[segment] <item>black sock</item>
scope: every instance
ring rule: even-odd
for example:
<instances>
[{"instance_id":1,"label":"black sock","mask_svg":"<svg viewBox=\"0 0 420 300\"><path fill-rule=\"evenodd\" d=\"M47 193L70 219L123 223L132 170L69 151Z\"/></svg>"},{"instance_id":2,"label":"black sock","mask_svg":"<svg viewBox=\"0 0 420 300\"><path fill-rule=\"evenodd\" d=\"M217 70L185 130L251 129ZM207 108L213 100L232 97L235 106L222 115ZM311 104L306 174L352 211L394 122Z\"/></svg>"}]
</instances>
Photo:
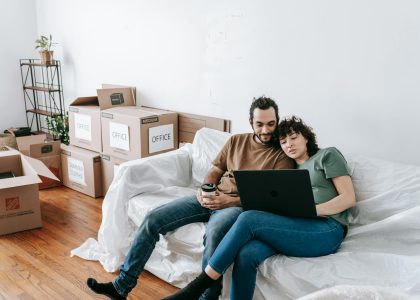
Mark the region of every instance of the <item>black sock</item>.
<instances>
[{"instance_id":1,"label":"black sock","mask_svg":"<svg viewBox=\"0 0 420 300\"><path fill-rule=\"evenodd\" d=\"M93 278L89 278L88 277L87 282L88 287L98 294L102 294L107 296L111 298L111 299L120 300L126 299L126 297L121 296L116 290L112 282L106 283L99 283Z\"/></svg>"},{"instance_id":2,"label":"black sock","mask_svg":"<svg viewBox=\"0 0 420 300\"><path fill-rule=\"evenodd\" d=\"M204 271L200 275L185 287L174 294L170 296L163 299L164 300L197 300L202 295L204 291L212 285L217 280L214 280L208 276Z\"/></svg>"}]
</instances>

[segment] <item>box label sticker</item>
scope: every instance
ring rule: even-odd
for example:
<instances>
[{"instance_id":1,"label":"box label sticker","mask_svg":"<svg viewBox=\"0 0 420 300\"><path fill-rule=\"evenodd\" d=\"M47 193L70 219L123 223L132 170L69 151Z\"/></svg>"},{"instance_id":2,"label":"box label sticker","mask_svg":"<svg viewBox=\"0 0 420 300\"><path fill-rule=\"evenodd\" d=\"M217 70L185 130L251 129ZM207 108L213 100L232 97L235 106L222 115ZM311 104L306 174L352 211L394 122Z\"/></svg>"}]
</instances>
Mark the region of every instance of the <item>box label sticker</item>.
<instances>
[{"instance_id":1,"label":"box label sticker","mask_svg":"<svg viewBox=\"0 0 420 300\"><path fill-rule=\"evenodd\" d=\"M149 129L149 153L153 153L174 148L174 133L173 135L174 128L173 124L168 124L166 125L158 126L150 128Z\"/></svg>"},{"instance_id":2,"label":"box label sticker","mask_svg":"<svg viewBox=\"0 0 420 300\"><path fill-rule=\"evenodd\" d=\"M113 115L109 113L102 112L101 115L102 117L110 119L113 119Z\"/></svg>"},{"instance_id":3,"label":"box label sticker","mask_svg":"<svg viewBox=\"0 0 420 300\"><path fill-rule=\"evenodd\" d=\"M20 209L20 206L19 197L12 197L10 198L5 198L5 205L6 211L14 210L19 209Z\"/></svg>"},{"instance_id":4,"label":"box label sticker","mask_svg":"<svg viewBox=\"0 0 420 300\"><path fill-rule=\"evenodd\" d=\"M147 124L152 123L159 122L159 117L155 116L152 117L144 118L141 119L141 124Z\"/></svg>"},{"instance_id":5,"label":"box label sticker","mask_svg":"<svg viewBox=\"0 0 420 300\"><path fill-rule=\"evenodd\" d=\"M86 186L85 179L84 165L82 161L69 157L68 160L68 168L69 180L76 183Z\"/></svg>"},{"instance_id":6,"label":"box label sticker","mask_svg":"<svg viewBox=\"0 0 420 300\"><path fill-rule=\"evenodd\" d=\"M129 131L129 126L124 124L111 122L109 124L109 133L110 145L111 147L128 151L130 150Z\"/></svg>"},{"instance_id":7,"label":"box label sticker","mask_svg":"<svg viewBox=\"0 0 420 300\"><path fill-rule=\"evenodd\" d=\"M91 122L92 124L91 116L83 114L76 113L74 114L75 126L75 137L84 140L91 141L92 139L92 129Z\"/></svg>"}]
</instances>

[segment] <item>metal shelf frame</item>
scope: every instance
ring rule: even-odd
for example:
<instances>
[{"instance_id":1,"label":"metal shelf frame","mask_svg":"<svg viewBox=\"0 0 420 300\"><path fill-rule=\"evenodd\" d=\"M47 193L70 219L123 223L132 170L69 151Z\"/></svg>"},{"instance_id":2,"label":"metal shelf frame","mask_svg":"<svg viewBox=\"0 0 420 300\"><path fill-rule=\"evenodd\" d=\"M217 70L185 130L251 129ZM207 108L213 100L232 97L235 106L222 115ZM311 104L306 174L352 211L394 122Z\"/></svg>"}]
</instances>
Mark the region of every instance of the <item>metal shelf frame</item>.
<instances>
[{"instance_id":1,"label":"metal shelf frame","mask_svg":"<svg viewBox=\"0 0 420 300\"><path fill-rule=\"evenodd\" d=\"M20 67L27 122L27 126L33 131L50 133L46 122L46 118L58 113L63 117L65 114L65 110L63 89L61 69L60 61L56 60L49 64L45 64L39 59L20 59Z\"/></svg>"}]
</instances>

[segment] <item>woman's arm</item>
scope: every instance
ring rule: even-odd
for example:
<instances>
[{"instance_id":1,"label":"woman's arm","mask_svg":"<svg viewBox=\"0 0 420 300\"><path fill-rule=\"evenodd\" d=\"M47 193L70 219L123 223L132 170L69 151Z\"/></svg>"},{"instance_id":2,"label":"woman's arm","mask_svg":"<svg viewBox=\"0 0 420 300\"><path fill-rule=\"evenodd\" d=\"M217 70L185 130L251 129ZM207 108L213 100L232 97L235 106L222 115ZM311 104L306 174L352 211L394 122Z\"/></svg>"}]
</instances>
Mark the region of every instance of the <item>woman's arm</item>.
<instances>
[{"instance_id":1,"label":"woman's arm","mask_svg":"<svg viewBox=\"0 0 420 300\"><path fill-rule=\"evenodd\" d=\"M318 216L334 215L354 206L355 206L356 202L355 194L353 184L350 176L341 176L332 178L333 183L339 195L335 197L328 201L323 203L316 206Z\"/></svg>"}]
</instances>

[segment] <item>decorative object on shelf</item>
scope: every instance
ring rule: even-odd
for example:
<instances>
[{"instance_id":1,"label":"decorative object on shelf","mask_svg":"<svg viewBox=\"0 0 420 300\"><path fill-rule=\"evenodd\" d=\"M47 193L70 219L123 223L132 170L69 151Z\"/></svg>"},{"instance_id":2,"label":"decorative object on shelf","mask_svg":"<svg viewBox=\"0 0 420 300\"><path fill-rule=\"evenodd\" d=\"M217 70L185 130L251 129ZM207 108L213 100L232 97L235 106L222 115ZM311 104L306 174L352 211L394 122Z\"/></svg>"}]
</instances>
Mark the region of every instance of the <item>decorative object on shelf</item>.
<instances>
[{"instance_id":1,"label":"decorative object on shelf","mask_svg":"<svg viewBox=\"0 0 420 300\"><path fill-rule=\"evenodd\" d=\"M69 145L69 136L68 134L69 130L68 117L68 113L64 116L58 113L54 113L51 117L47 117L46 120L48 128L48 129L53 136L54 140L59 140L64 144Z\"/></svg>"},{"instance_id":2,"label":"decorative object on shelf","mask_svg":"<svg viewBox=\"0 0 420 300\"><path fill-rule=\"evenodd\" d=\"M53 63L53 52L52 47L58 43L52 41L52 36L50 33L49 37L42 35L35 42L36 46L35 49L39 49L40 51L39 52L41 56L42 63L45 64L49 64Z\"/></svg>"}]
</instances>

